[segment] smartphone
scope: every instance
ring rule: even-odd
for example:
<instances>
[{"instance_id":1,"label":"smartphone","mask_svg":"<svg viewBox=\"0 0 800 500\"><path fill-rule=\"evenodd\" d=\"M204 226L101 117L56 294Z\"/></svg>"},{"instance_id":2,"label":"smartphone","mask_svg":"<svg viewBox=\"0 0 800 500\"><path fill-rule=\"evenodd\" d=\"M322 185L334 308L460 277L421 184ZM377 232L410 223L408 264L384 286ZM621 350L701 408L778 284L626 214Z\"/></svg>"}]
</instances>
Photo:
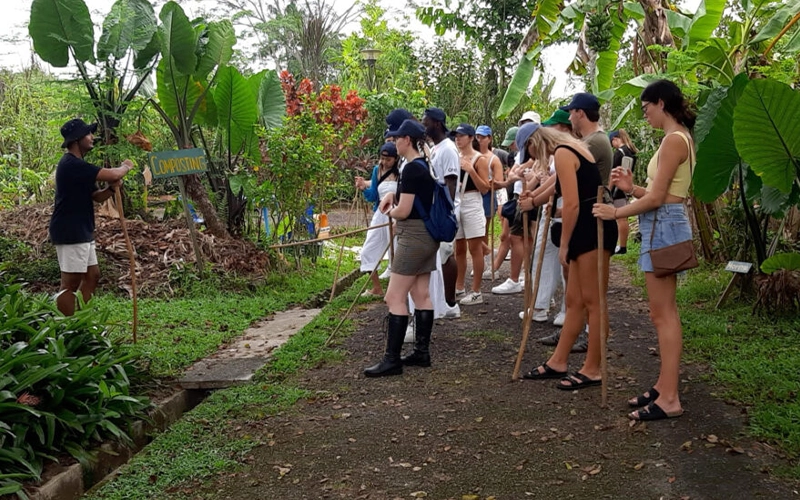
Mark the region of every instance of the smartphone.
<instances>
[{"instance_id":1,"label":"smartphone","mask_svg":"<svg viewBox=\"0 0 800 500\"><path fill-rule=\"evenodd\" d=\"M632 170L633 164L633 158L628 156L624 156L622 159L621 166L624 169L630 172Z\"/></svg>"}]
</instances>

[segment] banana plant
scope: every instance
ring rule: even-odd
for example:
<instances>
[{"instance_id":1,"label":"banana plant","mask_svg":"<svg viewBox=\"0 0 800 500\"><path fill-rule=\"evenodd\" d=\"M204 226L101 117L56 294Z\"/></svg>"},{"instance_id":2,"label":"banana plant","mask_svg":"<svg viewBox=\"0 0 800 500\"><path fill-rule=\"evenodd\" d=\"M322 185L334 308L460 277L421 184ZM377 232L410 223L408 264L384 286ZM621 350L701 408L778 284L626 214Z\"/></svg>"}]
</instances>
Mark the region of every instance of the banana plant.
<instances>
[{"instance_id":1,"label":"banana plant","mask_svg":"<svg viewBox=\"0 0 800 500\"><path fill-rule=\"evenodd\" d=\"M147 0L116 0L104 20L99 39L95 42L93 25L88 8L83 0L32 0L29 27L29 33L33 41L34 52L46 62L55 67L65 67L72 61L76 66L93 105L105 144L109 145L117 142L116 130L131 102L149 78L156 65L158 52L157 23L153 7Z\"/></svg>"}]
</instances>

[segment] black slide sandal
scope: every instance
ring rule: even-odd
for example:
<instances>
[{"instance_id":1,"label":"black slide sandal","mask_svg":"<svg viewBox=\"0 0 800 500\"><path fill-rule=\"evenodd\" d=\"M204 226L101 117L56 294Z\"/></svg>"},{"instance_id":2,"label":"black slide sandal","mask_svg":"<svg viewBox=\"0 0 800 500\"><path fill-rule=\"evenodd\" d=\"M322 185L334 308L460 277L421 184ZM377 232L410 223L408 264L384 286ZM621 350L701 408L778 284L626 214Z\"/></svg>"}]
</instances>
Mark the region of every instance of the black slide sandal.
<instances>
[{"instance_id":1,"label":"black slide sandal","mask_svg":"<svg viewBox=\"0 0 800 500\"><path fill-rule=\"evenodd\" d=\"M650 388L647 392L650 396L641 395L636 397L636 401L635 404L628 400L628 404L630 407L637 408L641 407L646 406L655 401L659 397L660 393L654 388Z\"/></svg>"},{"instance_id":2,"label":"black slide sandal","mask_svg":"<svg viewBox=\"0 0 800 500\"><path fill-rule=\"evenodd\" d=\"M569 376L561 379L557 386L561 390L576 390L594 386L598 386L602 384L602 379L593 380L585 375L578 372L575 372ZM570 385L564 385L565 380Z\"/></svg>"},{"instance_id":3,"label":"black slide sandal","mask_svg":"<svg viewBox=\"0 0 800 500\"><path fill-rule=\"evenodd\" d=\"M538 370L538 366L523 375L523 379L532 380L559 379L567 376L568 371L560 372L555 370L548 366L546 362L540 366L545 369L542 373Z\"/></svg>"}]
</instances>

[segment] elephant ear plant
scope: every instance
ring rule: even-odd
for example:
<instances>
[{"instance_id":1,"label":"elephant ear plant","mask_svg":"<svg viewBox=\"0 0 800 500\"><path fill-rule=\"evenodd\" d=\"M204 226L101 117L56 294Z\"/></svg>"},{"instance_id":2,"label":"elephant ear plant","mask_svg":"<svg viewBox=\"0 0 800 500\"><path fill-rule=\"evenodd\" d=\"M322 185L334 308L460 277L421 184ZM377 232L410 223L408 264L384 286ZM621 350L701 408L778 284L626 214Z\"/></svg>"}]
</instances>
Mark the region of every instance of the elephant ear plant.
<instances>
[{"instance_id":1,"label":"elephant ear plant","mask_svg":"<svg viewBox=\"0 0 800 500\"><path fill-rule=\"evenodd\" d=\"M0 495L15 494L24 499L23 483L39 481L45 464L66 453L81 461L92 460L90 449L105 439L126 443L131 442L126 430L131 421L142 417L150 402L145 398L130 395L130 376L134 371L132 356L122 356L108 339L105 327L106 316L86 305L72 317L61 316L47 295L29 295L20 284L13 284L8 277L0 274Z\"/></svg>"}]
</instances>

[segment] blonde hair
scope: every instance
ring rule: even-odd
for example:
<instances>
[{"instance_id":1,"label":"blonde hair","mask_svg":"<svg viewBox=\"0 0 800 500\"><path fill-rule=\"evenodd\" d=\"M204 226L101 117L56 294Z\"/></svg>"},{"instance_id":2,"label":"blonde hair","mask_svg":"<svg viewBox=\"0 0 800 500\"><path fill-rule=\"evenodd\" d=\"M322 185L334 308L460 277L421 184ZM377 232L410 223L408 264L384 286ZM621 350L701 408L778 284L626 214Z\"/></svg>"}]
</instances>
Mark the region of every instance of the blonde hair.
<instances>
[{"instance_id":1,"label":"blonde hair","mask_svg":"<svg viewBox=\"0 0 800 500\"><path fill-rule=\"evenodd\" d=\"M587 159L596 161L584 143L567 133L559 131L551 127L539 127L531 136L526 143L525 146L532 158L535 159L542 168L546 168L549 164L549 157L554 154L555 150L558 146L565 145L572 147ZM533 148L533 153L529 150Z\"/></svg>"},{"instance_id":2,"label":"blonde hair","mask_svg":"<svg viewBox=\"0 0 800 500\"><path fill-rule=\"evenodd\" d=\"M630 137L628 133L627 133L625 129L618 129L617 134L618 132L618 138L622 141L624 145L628 148L634 153L638 153L638 150L632 142Z\"/></svg>"}]
</instances>

